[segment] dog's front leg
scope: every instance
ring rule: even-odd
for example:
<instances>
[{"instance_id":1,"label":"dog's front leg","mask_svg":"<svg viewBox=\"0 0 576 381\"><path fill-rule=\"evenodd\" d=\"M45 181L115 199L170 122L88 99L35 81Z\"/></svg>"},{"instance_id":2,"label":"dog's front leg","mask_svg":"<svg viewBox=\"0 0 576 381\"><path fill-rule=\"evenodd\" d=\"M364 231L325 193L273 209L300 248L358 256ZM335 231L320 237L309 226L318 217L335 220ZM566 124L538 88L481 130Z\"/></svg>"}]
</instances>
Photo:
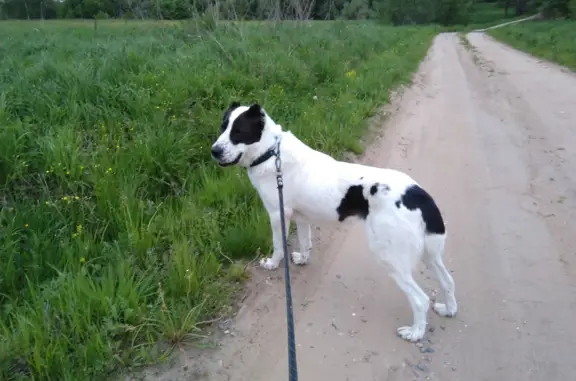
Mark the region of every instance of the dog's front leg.
<instances>
[{"instance_id":1,"label":"dog's front leg","mask_svg":"<svg viewBox=\"0 0 576 381\"><path fill-rule=\"evenodd\" d=\"M292 259L295 264L302 265L306 264L309 260L312 246L311 237L311 225L307 223L298 221L297 224L297 232L299 243L300 248L300 252L292 252Z\"/></svg>"},{"instance_id":2,"label":"dog's front leg","mask_svg":"<svg viewBox=\"0 0 576 381\"><path fill-rule=\"evenodd\" d=\"M282 230L280 212L269 213L271 227L272 231L273 245L273 255L269 258L265 258L260 261L260 265L265 268L269 270L275 269L278 267L283 255ZM288 236L290 225L290 219L291 213L285 209L286 231L286 236Z\"/></svg>"}]
</instances>

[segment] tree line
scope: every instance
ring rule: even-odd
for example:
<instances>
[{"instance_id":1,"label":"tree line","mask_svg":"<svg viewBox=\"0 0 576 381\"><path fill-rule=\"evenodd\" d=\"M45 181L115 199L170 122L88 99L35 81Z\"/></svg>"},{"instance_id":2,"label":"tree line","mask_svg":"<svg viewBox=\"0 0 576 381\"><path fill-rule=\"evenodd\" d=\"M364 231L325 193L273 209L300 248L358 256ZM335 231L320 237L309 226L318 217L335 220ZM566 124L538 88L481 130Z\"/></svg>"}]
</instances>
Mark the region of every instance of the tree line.
<instances>
[{"instance_id":1,"label":"tree line","mask_svg":"<svg viewBox=\"0 0 576 381\"><path fill-rule=\"evenodd\" d=\"M496 3L506 15L513 14L518 16L531 12L540 11L547 18L576 16L576 0L0 0L0 19L62 19L85 18L164 19L174 20L186 19L200 15L210 14L219 19L260 20L301 19L325 20L344 19L378 19L398 25L435 23L445 25L468 24L475 7L478 3Z\"/></svg>"}]
</instances>

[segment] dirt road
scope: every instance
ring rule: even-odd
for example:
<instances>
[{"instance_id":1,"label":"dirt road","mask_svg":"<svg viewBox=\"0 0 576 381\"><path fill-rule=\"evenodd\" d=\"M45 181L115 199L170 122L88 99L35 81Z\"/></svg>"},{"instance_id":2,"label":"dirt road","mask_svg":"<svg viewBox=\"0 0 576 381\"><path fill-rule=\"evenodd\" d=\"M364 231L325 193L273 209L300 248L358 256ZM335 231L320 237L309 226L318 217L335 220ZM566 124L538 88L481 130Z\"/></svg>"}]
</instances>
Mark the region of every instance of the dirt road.
<instances>
[{"instance_id":1,"label":"dirt road","mask_svg":"<svg viewBox=\"0 0 576 381\"><path fill-rule=\"evenodd\" d=\"M453 320L429 314L431 329L421 344L410 344L396 337L396 328L411 321L411 312L405 297L369 255L360 222L316 232L317 240L310 265L293 269L297 348L300 381L361 381L424 380L563 381L575 379L576 309L576 76L499 44L481 33L468 35L472 47L464 47L455 33L438 35L413 84L397 101L391 116L384 124L382 135L361 161L407 171L435 196L446 218L448 233L446 264L454 276L460 312ZM287 380L286 335L282 270L270 273L257 268L253 288L236 319L229 326L221 349L201 356L183 352L176 369L152 377L158 380L186 380L205 379L213 381L256 381ZM437 286L426 270L416 279L432 296Z\"/></svg>"}]
</instances>

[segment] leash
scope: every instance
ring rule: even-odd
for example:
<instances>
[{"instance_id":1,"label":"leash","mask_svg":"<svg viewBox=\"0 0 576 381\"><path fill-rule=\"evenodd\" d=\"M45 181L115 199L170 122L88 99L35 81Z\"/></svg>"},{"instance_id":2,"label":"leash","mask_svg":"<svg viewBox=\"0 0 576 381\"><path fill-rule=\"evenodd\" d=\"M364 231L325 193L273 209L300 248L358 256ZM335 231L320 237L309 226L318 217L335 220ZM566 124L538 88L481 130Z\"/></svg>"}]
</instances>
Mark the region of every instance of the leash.
<instances>
[{"instance_id":1,"label":"leash","mask_svg":"<svg viewBox=\"0 0 576 381\"><path fill-rule=\"evenodd\" d=\"M291 288L289 264L290 262L288 253L286 227L284 212L283 183L282 165L280 155L280 145L281 139L278 137L274 154L275 158L276 174L280 211L283 249L284 253L285 275L285 287L286 299L287 321L288 345L288 359L289 381L298 381L295 340L293 312Z\"/></svg>"}]
</instances>

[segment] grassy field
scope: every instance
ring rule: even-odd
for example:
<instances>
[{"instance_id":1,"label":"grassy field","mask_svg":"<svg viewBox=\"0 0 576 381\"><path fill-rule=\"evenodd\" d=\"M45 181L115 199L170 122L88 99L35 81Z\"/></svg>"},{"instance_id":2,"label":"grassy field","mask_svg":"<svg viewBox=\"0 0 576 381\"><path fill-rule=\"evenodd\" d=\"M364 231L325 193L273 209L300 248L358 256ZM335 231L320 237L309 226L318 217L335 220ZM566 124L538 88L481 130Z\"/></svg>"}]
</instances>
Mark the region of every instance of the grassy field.
<instances>
[{"instance_id":1,"label":"grassy field","mask_svg":"<svg viewBox=\"0 0 576 381\"><path fill-rule=\"evenodd\" d=\"M576 21L539 21L522 23L488 31L490 35L514 47L539 57L554 61L571 69L576 71Z\"/></svg>"},{"instance_id":2,"label":"grassy field","mask_svg":"<svg viewBox=\"0 0 576 381\"><path fill-rule=\"evenodd\" d=\"M65 22L2 22L0 28L1 86L0 117L0 380L107 381L116 369L158 361L174 345L194 338L205 321L226 313L229 300L244 275L240 261L271 249L267 216L243 171L238 168L221 169L212 162L208 148L217 136L222 112L232 100L259 101L276 121L314 147L339 156L345 151L361 152L360 138L366 129L365 119L387 100L390 89L409 80L436 32L435 28L394 28L365 23L320 22L309 24L227 24L107 22Z\"/></svg>"}]
</instances>

